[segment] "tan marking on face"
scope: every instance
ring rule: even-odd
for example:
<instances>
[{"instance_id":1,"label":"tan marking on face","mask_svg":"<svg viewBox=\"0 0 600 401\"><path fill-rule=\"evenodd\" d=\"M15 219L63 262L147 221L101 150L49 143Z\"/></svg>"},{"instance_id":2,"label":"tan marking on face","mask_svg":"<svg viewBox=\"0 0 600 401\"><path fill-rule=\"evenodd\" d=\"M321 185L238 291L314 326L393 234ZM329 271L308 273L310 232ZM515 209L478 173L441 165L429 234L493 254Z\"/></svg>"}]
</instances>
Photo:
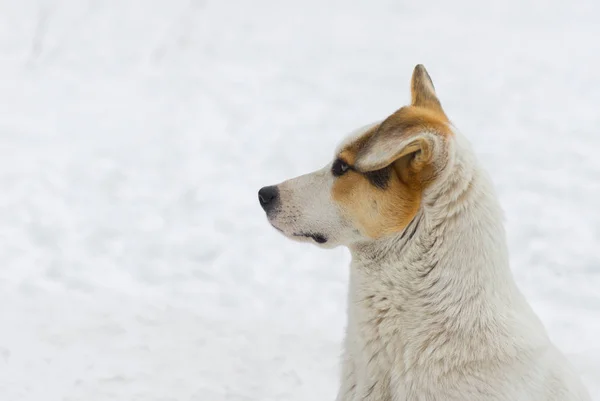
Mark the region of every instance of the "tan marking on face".
<instances>
[{"instance_id":1,"label":"tan marking on face","mask_svg":"<svg viewBox=\"0 0 600 401\"><path fill-rule=\"evenodd\" d=\"M401 231L409 224L419 209L421 197L421 191L417 188L412 188L399 177L395 169L392 169L389 183L385 189L378 188L371 184L363 174L352 170L337 178L332 190L332 196L344 213L363 234L371 238L378 238Z\"/></svg>"},{"instance_id":2,"label":"tan marking on face","mask_svg":"<svg viewBox=\"0 0 600 401\"><path fill-rule=\"evenodd\" d=\"M349 165L353 166L356 160L356 153L348 150L343 150L338 154L337 158L338 158L342 160Z\"/></svg>"},{"instance_id":3,"label":"tan marking on face","mask_svg":"<svg viewBox=\"0 0 600 401\"><path fill-rule=\"evenodd\" d=\"M332 191L332 196L346 215L362 233L374 239L402 231L412 220L420 207L422 191L433 181L434 173L427 149L422 149L419 160L411 153L390 161L387 165L392 170L388 186L384 189L378 188L369 182L362 172L351 170L336 179ZM407 106L394 113L379 125L374 127L343 149L338 156L352 166L361 152L368 152L372 140L384 141L393 135L412 136L425 131L435 133L443 137L452 135L446 116L422 107Z\"/></svg>"}]
</instances>

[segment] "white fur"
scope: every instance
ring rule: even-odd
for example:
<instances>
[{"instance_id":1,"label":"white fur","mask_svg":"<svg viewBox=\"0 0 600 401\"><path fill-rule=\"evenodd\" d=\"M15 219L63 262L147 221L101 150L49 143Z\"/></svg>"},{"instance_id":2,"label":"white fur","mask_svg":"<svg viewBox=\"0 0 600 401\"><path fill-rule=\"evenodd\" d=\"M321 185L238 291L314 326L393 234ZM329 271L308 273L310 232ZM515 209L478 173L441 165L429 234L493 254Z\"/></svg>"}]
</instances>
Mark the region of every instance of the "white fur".
<instances>
[{"instance_id":1,"label":"white fur","mask_svg":"<svg viewBox=\"0 0 600 401\"><path fill-rule=\"evenodd\" d=\"M417 229L410 241L400 235L375 243L353 246L348 307L348 321L342 379L338 401L460 401L493 401L581 401L590 399L569 364L549 340L544 328L515 285L509 266L501 212L489 179L479 166L465 140L457 134L450 162L440 179L425 195L422 210L407 230Z\"/></svg>"},{"instance_id":2,"label":"white fur","mask_svg":"<svg viewBox=\"0 0 600 401\"><path fill-rule=\"evenodd\" d=\"M329 240L326 246L347 245L352 253L348 307L348 319L338 401L582 401L590 399L570 365L550 341L543 326L517 288L508 265L508 255L500 208L490 180L479 165L467 141L458 133L448 142L446 162L434 183L426 189L418 215L401 233L378 240L365 239L344 218L329 195L334 180L328 166L321 170L280 184L281 204L278 212L269 217L272 224L292 238L297 233L322 232Z\"/></svg>"}]
</instances>

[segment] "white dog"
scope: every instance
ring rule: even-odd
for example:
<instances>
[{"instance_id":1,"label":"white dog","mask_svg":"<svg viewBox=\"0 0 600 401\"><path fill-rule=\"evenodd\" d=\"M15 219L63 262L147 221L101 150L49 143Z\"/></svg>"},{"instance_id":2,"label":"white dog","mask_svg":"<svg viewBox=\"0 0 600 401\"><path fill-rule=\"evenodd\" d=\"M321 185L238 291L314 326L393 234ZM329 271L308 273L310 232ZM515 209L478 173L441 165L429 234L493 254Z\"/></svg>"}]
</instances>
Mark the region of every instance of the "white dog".
<instances>
[{"instance_id":1,"label":"white dog","mask_svg":"<svg viewBox=\"0 0 600 401\"><path fill-rule=\"evenodd\" d=\"M414 69L411 84L411 104L400 109L381 122L360 129L339 147L332 163L320 170L259 190L259 200L273 226L289 238L318 243L324 247L347 246L352 254L348 308L348 321L338 401L576 401L591 400L571 366L550 341L544 328L516 286L510 271L501 211L490 180L478 163L468 143L452 126L441 106L428 73L421 64Z\"/></svg>"}]
</instances>

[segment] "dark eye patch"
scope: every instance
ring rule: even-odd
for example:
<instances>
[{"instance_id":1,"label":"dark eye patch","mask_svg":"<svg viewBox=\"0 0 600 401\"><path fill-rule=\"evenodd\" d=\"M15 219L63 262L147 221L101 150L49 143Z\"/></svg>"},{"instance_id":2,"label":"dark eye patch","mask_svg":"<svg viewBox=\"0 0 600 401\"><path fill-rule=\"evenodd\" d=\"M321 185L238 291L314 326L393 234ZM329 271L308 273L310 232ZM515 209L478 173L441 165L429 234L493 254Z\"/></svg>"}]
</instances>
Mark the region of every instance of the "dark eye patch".
<instances>
[{"instance_id":1,"label":"dark eye patch","mask_svg":"<svg viewBox=\"0 0 600 401\"><path fill-rule=\"evenodd\" d=\"M371 184L378 188L383 189L387 188L390 180L391 174L391 167L387 167L382 169L374 171L364 173L365 177L368 179Z\"/></svg>"},{"instance_id":2,"label":"dark eye patch","mask_svg":"<svg viewBox=\"0 0 600 401\"><path fill-rule=\"evenodd\" d=\"M333 175L337 177L338 177L346 173L351 167L343 160L339 158L334 161L334 162L331 170Z\"/></svg>"}]
</instances>

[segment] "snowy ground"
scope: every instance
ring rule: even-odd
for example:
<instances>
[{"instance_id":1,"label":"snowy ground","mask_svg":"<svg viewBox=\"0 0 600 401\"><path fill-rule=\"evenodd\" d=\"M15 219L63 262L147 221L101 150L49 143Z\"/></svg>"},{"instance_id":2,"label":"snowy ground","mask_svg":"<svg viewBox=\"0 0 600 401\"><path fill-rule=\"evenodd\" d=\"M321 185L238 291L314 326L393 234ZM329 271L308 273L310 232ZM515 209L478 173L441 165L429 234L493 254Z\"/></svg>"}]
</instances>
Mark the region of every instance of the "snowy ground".
<instances>
[{"instance_id":1,"label":"snowy ground","mask_svg":"<svg viewBox=\"0 0 600 401\"><path fill-rule=\"evenodd\" d=\"M289 242L269 228L255 198L259 187L320 167L328 161L337 142L351 129L384 116L408 101L408 79L416 62L427 65L449 116L471 140L497 185L506 214L513 269L519 284L548 327L551 336L582 372L596 400L600 400L600 165L597 153L600 146L600 4L595 0L577 2L513 0L489 8L476 1L377 1L71 0L0 0L0 393L1 401L108 400L284 401L333 400L337 389L337 358L343 328L348 255L343 249L328 251Z\"/></svg>"}]
</instances>

